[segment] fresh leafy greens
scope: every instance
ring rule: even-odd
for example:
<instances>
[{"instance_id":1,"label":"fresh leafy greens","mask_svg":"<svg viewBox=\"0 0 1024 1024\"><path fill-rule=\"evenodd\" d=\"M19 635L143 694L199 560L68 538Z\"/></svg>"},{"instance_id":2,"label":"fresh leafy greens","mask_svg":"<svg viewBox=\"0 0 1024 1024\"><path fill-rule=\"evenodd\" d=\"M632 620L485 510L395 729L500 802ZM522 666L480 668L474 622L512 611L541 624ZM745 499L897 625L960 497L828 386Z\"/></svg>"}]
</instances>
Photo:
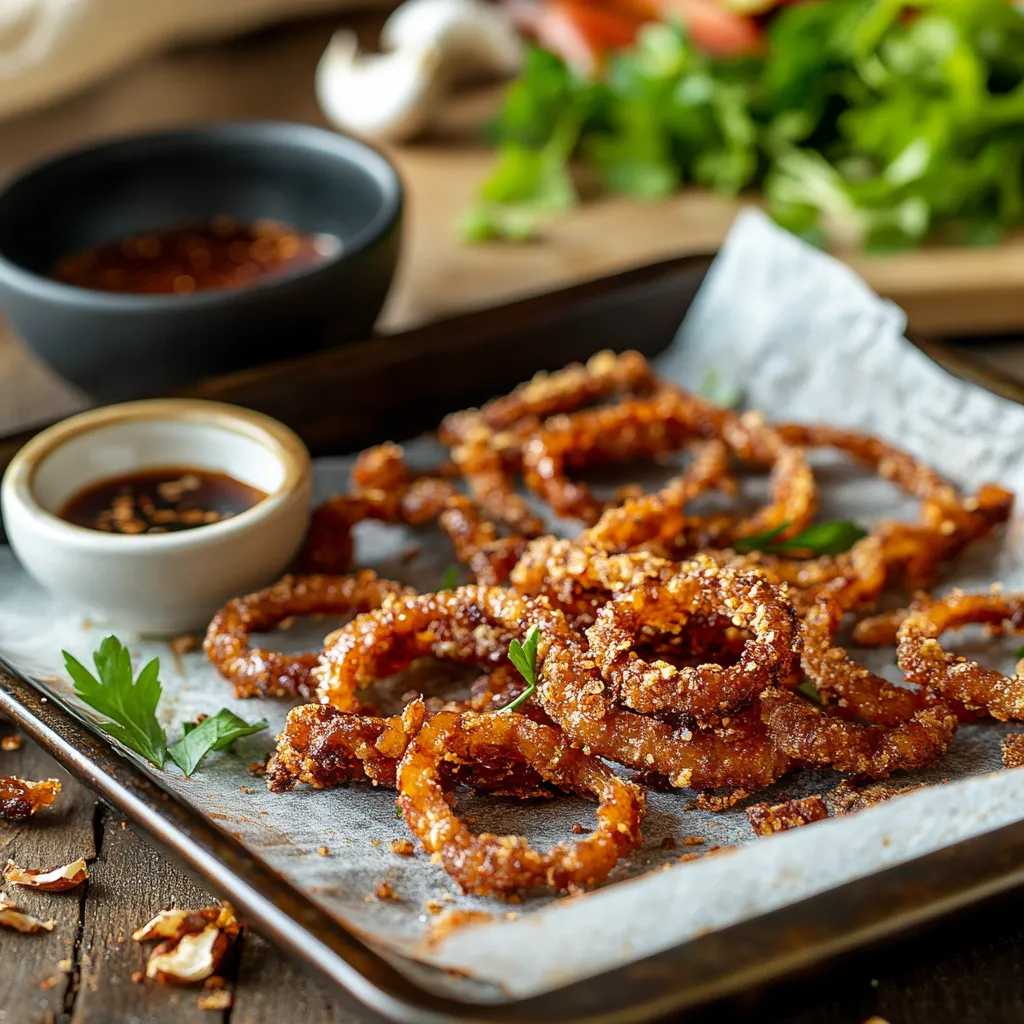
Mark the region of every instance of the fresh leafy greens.
<instances>
[{"instance_id":1,"label":"fresh leafy greens","mask_svg":"<svg viewBox=\"0 0 1024 1024\"><path fill-rule=\"evenodd\" d=\"M705 375L698 390L698 394L719 406L723 408L730 409L737 407L741 403L743 396L742 391L735 387L729 387L722 384L720 371L713 366Z\"/></svg>"},{"instance_id":2,"label":"fresh leafy greens","mask_svg":"<svg viewBox=\"0 0 1024 1024\"><path fill-rule=\"evenodd\" d=\"M531 697L536 689L536 658L540 635L540 631L538 625L533 625L527 632L523 642L514 639L509 643L508 658L526 681L528 685L526 689L512 701L502 709L502 712L511 712Z\"/></svg>"},{"instance_id":3,"label":"fresh leafy greens","mask_svg":"<svg viewBox=\"0 0 1024 1024\"><path fill-rule=\"evenodd\" d=\"M159 768L163 767L166 747L166 735L155 714L163 690L159 681L159 660L154 658L145 666L134 681L130 656L126 647L115 636L106 636L93 656L97 676L93 674L67 651L62 651L66 668L72 679L76 696L108 720L99 724L103 730Z\"/></svg>"},{"instance_id":4,"label":"fresh leafy greens","mask_svg":"<svg viewBox=\"0 0 1024 1024\"><path fill-rule=\"evenodd\" d=\"M97 676L93 674L67 651L62 651L66 668L72 679L76 696L108 720L99 724L103 730L159 768L163 767L167 752L186 775L191 775L207 752L226 749L238 738L267 729L267 722L262 720L250 725L226 708L198 723L184 723L182 740L168 750L165 733L155 713L163 691L159 677L159 659L153 659L141 670L134 681L129 651L116 636L106 636L93 656Z\"/></svg>"},{"instance_id":5,"label":"fresh leafy greens","mask_svg":"<svg viewBox=\"0 0 1024 1024\"><path fill-rule=\"evenodd\" d=\"M1014 651L1014 657L1018 659L1024 659L1024 644Z\"/></svg>"},{"instance_id":6,"label":"fresh leafy greens","mask_svg":"<svg viewBox=\"0 0 1024 1024\"><path fill-rule=\"evenodd\" d=\"M186 776L191 776L207 753L226 749L238 739L266 729L268 724L264 719L251 724L247 723L228 709L223 708L216 714L203 719L200 723L185 723L183 727L183 737L167 751Z\"/></svg>"},{"instance_id":7,"label":"fresh leafy greens","mask_svg":"<svg viewBox=\"0 0 1024 1024\"><path fill-rule=\"evenodd\" d=\"M440 590L452 590L458 587L459 583L460 571L458 566L454 565L450 565L446 570L441 579Z\"/></svg>"},{"instance_id":8,"label":"fresh leafy greens","mask_svg":"<svg viewBox=\"0 0 1024 1024\"><path fill-rule=\"evenodd\" d=\"M820 706L824 706L825 702L820 693L813 683L808 680L805 680L794 688L799 693L814 703Z\"/></svg>"},{"instance_id":9,"label":"fresh leafy greens","mask_svg":"<svg viewBox=\"0 0 1024 1024\"><path fill-rule=\"evenodd\" d=\"M757 550L773 554L807 554L812 557L818 557L839 554L848 550L856 543L867 535L867 531L857 523L847 520L840 520L816 524L788 539L775 543L776 539L790 526L789 522L773 529L738 540L733 547L738 553L747 553Z\"/></svg>"},{"instance_id":10,"label":"fresh leafy greens","mask_svg":"<svg viewBox=\"0 0 1024 1024\"><path fill-rule=\"evenodd\" d=\"M765 50L757 56L714 58L696 49L677 25L651 24L643 28L633 48L614 56L601 81L585 81L548 52L534 48L519 79L510 87L491 136L500 148L497 163L463 229L468 238L532 238L537 216L563 209L579 201L568 164L578 155L610 191L652 200L690 182L730 195L760 185L774 218L790 229L815 241L832 229L877 251L912 246L937 233L965 243L990 243L1024 220L1024 15L1007 0L828 0L781 6L768 24Z\"/></svg>"}]
</instances>

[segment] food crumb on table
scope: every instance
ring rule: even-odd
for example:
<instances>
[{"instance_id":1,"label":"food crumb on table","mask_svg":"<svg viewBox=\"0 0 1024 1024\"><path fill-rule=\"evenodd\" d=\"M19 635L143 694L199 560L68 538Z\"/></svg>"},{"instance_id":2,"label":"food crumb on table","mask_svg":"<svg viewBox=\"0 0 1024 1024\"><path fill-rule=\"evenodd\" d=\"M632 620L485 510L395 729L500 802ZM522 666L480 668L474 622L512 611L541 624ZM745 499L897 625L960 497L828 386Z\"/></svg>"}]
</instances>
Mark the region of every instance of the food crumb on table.
<instances>
[{"instance_id":1,"label":"food crumb on table","mask_svg":"<svg viewBox=\"0 0 1024 1024\"><path fill-rule=\"evenodd\" d=\"M1010 769L1024 767L1024 733L1010 733L1001 741L1002 761L1005 768Z\"/></svg>"}]
</instances>

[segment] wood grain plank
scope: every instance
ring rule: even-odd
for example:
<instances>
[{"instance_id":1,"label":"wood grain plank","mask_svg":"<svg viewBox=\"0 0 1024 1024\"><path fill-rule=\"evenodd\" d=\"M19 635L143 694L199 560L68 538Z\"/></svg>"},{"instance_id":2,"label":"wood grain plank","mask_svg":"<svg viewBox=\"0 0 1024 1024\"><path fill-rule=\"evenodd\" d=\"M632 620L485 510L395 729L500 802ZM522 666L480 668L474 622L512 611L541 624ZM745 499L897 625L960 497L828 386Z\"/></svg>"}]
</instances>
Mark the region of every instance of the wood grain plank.
<instances>
[{"instance_id":1,"label":"wood grain plank","mask_svg":"<svg viewBox=\"0 0 1024 1024\"><path fill-rule=\"evenodd\" d=\"M244 941L231 1024L282 1024L286 1021L300 1021L304 1024L386 1024L385 1019L373 1013L345 993L299 967L285 957L269 942L251 931L246 931Z\"/></svg>"},{"instance_id":2,"label":"wood grain plank","mask_svg":"<svg viewBox=\"0 0 1024 1024\"><path fill-rule=\"evenodd\" d=\"M59 894L40 893L9 885L6 890L26 912L45 920L52 917L56 922L53 932L27 935L0 928L0 1006L7 1016L0 1018L6 1022L35 1022L61 1018L68 990L79 928L83 894L82 888ZM51 867L94 856L93 822L96 799L35 745L26 741L18 752L0 752L0 773L33 779L58 778L63 786L54 805L23 824L4 823L0 831L0 865L9 858L24 867Z\"/></svg>"},{"instance_id":3,"label":"wood grain plank","mask_svg":"<svg viewBox=\"0 0 1024 1024\"><path fill-rule=\"evenodd\" d=\"M196 1003L202 988L162 986L154 981L132 982L133 972L144 972L148 945L142 946L131 939L132 932L166 906L199 907L210 905L210 897L109 813L104 814L99 857L93 870L84 915L81 946L81 981L71 1020L72 1024L105 1024L112 1021L145 1021L149 1024L188 1024L192 1022L211 1024L223 1018L219 1013L199 1010Z\"/></svg>"}]
</instances>

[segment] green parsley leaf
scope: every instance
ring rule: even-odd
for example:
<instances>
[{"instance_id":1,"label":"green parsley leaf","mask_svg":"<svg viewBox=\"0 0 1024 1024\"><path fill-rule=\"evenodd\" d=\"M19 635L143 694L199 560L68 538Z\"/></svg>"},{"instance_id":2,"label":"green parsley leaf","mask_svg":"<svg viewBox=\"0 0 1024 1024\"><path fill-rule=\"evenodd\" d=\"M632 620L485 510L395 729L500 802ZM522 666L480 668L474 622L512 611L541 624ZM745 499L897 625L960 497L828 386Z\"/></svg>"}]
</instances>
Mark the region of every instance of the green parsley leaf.
<instances>
[{"instance_id":1,"label":"green parsley leaf","mask_svg":"<svg viewBox=\"0 0 1024 1024\"><path fill-rule=\"evenodd\" d=\"M394 816L396 819L400 819L404 817L404 813L402 808L397 804L395 804L394 809Z\"/></svg>"},{"instance_id":2,"label":"green parsley leaf","mask_svg":"<svg viewBox=\"0 0 1024 1024\"><path fill-rule=\"evenodd\" d=\"M526 681L528 685L524 691L504 708L501 712L510 712L531 697L536 689L536 658L540 635L540 631L538 625L532 625L526 634L524 641L512 640L509 645L508 658Z\"/></svg>"},{"instance_id":3,"label":"green parsley leaf","mask_svg":"<svg viewBox=\"0 0 1024 1024\"><path fill-rule=\"evenodd\" d=\"M238 739L266 729L268 724L264 719L250 725L225 707L216 714L206 718L200 723L186 723L183 727L183 737L169 749L168 753L186 776L191 776L207 753L226 749Z\"/></svg>"},{"instance_id":4,"label":"green parsley leaf","mask_svg":"<svg viewBox=\"0 0 1024 1024\"><path fill-rule=\"evenodd\" d=\"M747 553L757 550L772 554L806 554L810 557L819 557L839 554L848 550L867 535L867 531L857 523L847 520L839 520L814 525L794 536L778 543L772 542L791 525L786 523L776 528L737 541L734 547L738 553Z\"/></svg>"},{"instance_id":5,"label":"green parsley leaf","mask_svg":"<svg viewBox=\"0 0 1024 1024\"><path fill-rule=\"evenodd\" d=\"M811 701L821 706L825 706L825 702L817 688L809 680L805 680L794 689L799 693Z\"/></svg>"},{"instance_id":6,"label":"green parsley leaf","mask_svg":"<svg viewBox=\"0 0 1024 1024\"><path fill-rule=\"evenodd\" d=\"M742 400L743 394L739 388L722 386L720 371L715 367L711 367L706 373L698 390L698 394L719 406L726 409L732 409L739 405Z\"/></svg>"},{"instance_id":7,"label":"green parsley leaf","mask_svg":"<svg viewBox=\"0 0 1024 1024\"><path fill-rule=\"evenodd\" d=\"M459 585L460 571L458 566L454 565L449 565L441 579L440 590L444 591L456 589Z\"/></svg>"},{"instance_id":8,"label":"green parsley leaf","mask_svg":"<svg viewBox=\"0 0 1024 1024\"><path fill-rule=\"evenodd\" d=\"M107 719L99 728L159 768L164 766L166 735L155 714L162 690L158 677L160 661L153 659L141 670L134 682L130 655L127 648L114 636L106 636L93 656L98 678L66 651L62 651L66 669L72 679L76 696Z\"/></svg>"},{"instance_id":9,"label":"green parsley leaf","mask_svg":"<svg viewBox=\"0 0 1024 1024\"><path fill-rule=\"evenodd\" d=\"M738 553L748 553L758 550L767 550L775 539L792 524L786 522L777 527L737 540L732 547Z\"/></svg>"},{"instance_id":10,"label":"green parsley leaf","mask_svg":"<svg viewBox=\"0 0 1024 1024\"><path fill-rule=\"evenodd\" d=\"M1018 659L1024 659L1024 644L1014 651L1014 657Z\"/></svg>"}]
</instances>

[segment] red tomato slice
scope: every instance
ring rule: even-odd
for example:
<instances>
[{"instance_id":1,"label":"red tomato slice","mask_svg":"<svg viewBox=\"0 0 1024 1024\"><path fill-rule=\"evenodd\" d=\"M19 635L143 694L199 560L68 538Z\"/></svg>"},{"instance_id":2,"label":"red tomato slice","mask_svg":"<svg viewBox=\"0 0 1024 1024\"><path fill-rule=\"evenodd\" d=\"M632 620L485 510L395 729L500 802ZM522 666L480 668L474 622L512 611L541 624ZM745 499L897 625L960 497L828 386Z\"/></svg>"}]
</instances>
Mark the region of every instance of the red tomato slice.
<instances>
[{"instance_id":1,"label":"red tomato slice","mask_svg":"<svg viewBox=\"0 0 1024 1024\"><path fill-rule=\"evenodd\" d=\"M646 18L633 16L583 0L554 0L541 8L536 19L531 27L540 44L560 56L566 63L587 75L595 75L610 51L631 46L641 25Z\"/></svg>"}]
</instances>

